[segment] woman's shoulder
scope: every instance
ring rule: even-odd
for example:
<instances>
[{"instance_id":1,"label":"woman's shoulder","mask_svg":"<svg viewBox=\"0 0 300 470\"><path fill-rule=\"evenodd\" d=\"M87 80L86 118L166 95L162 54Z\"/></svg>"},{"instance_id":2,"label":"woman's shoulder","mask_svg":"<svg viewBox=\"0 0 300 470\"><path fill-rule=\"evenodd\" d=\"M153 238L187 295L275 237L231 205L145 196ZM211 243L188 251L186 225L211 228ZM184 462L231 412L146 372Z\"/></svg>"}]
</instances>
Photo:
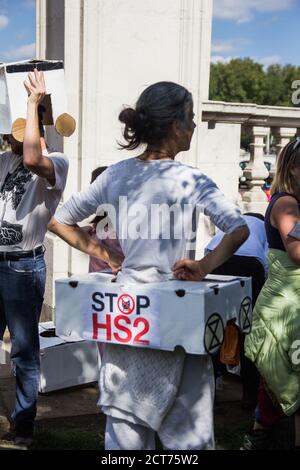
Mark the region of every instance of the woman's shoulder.
<instances>
[{"instance_id":1,"label":"woman's shoulder","mask_svg":"<svg viewBox=\"0 0 300 470\"><path fill-rule=\"evenodd\" d=\"M101 174L101 177L108 179L114 178L116 174L119 175L123 173L124 173L125 169L130 165L130 160L132 159L125 159L111 164L107 166L106 170Z\"/></svg>"},{"instance_id":2,"label":"woman's shoulder","mask_svg":"<svg viewBox=\"0 0 300 470\"><path fill-rule=\"evenodd\" d=\"M268 208L270 214L270 210L271 210L273 215L277 214L291 210L295 210L299 209L299 202L296 196L292 194L288 193L282 193L284 192L280 193L275 193L273 194Z\"/></svg>"},{"instance_id":3,"label":"woman's shoulder","mask_svg":"<svg viewBox=\"0 0 300 470\"><path fill-rule=\"evenodd\" d=\"M277 198L287 196L293 197L293 198L297 199L297 197L293 194L286 191L276 191L278 192L274 192L271 196L271 198Z\"/></svg>"},{"instance_id":4,"label":"woman's shoulder","mask_svg":"<svg viewBox=\"0 0 300 470\"><path fill-rule=\"evenodd\" d=\"M124 171L124 169L133 167L134 166L138 163L136 157L129 157L131 158L126 158L112 164L108 166L106 170L104 171L108 174L112 174L116 172Z\"/></svg>"},{"instance_id":5,"label":"woman's shoulder","mask_svg":"<svg viewBox=\"0 0 300 470\"><path fill-rule=\"evenodd\" d=\"M180 171L185 171L195 176L196 177L207 179L211 179L209 176L204 173L203 172L202 170L197 167L194 166L183 162L176 161L175 163L177 163L180 169Z\"/></svg>"},{"instance_id":6,"label":"woman's shoulder","mask_svg":"<svg viewBox=\"0 0 300 470\"><path fill-rule=\"evenodd\" d=\"M284 204L286 202L293 202L299 204L299 201L296 196L290 193L286 192L275 192L277 193L273 193L270 200L270 206L272 206L276 203L280 201L280 204Z\"/></svg>"}]
</instances>

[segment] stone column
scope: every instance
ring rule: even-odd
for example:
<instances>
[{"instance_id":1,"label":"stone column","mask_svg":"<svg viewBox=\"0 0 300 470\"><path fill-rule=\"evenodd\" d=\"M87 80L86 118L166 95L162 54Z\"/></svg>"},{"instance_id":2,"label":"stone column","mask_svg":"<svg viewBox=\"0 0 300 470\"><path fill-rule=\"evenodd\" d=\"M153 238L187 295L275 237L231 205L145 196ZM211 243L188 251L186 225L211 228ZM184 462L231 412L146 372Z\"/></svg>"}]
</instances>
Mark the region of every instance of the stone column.
<instances>
[{"instance_id":1,"label":"stone column","mask_svg":"<svg viewBox=\"0 0 300 470\"><path fill-rule=\"evenodd\" d=\"M46 52L47 36L46 32L47 24L47 17L46 12L47 0L37 0L36 3L36 57L39 59L46 59Z\"/></svg>"},{"instance_id":2,"label":"stone column","mask_svg":"<svg viewBox=\"0 0 300 470\"><path fill-rule=\"evenodd\" d=\"M297 133L297 128L275 127L277 128L272 128L272 132L275 139L276 145L276 152L277 156L278 156L283 148L294 138Z\"/></svg>"},{"instance_id":3,"label":"stone column","mask_svg":"<svg viewBox=\"0 0 300 470\"><path fill-rule=\"evenodd\" d=\"M117 140L121 138L121 126L118 120L118 114L124 105L134 105L138 97L145 87L160 80L171 80L182 84L192 91L194 99L195 113L200 113L202 99L208 99L212 8L212 0L128 0L87 0L81 1L65 0L65 66L69 97L78 125L78 133L71 139L65 142L65 152L75 160L71 170L71 176L67 189L67 195L75 191L74 187L77 183L77 190L89 185L91 171L98 166L109 165L133 154L117 150ZM73 251L69 264L70 273L78 272L86 269L80 253ZM196 164L200 142L196 131L191 151L183 156L184 160L191 164Z\"/></svg>"},{"instance_id":4,"label":"stone column","mask_svg":"<svg viewBox=\"0 0 300 470\"><path fill-rule=\"evenodd\" d=\"M244 171L244 175L247 181L249 190L243 194L243 201L244 211L251 212L258 212L264 214L267 204L267 198L262 189L265 179L270 175L264 164L264 147L265 145L264 140L269 132L269 128L254 126L252 129L252 142L250 145L250 161Z\"/></svg>"},{"instance_id":5,"label":"stone column","mask_svg":"<svg viewBox=\"0 0 300 470\"><path fill-rule=\"evenodd\" d=\"M64 58L69 108L70 113L77 119L77 133L64 141L64 150L72 160L71 172L66 191L67 195L89 184L91 171L97 166L111 164L123 158L127 153L117 151L117 141L121 136L118 115L124 104L133 105L143 89L154 82L162 80L171 80L182 84L193 92L195 113L200 122L201 104L202 100L208 99L210 64L212 9L212 0L126 0L37 0L37 51L40 58L55 59ZM189 154L184 154L184 160L197 165L198 154L202 147L200 135L197 128L193 141L193 146Z\"/></svg>"},{"instance_id":6,"label":"stone column","mask_svg":"<svg viewBox=\"0 0 300 470\"><path fill-rule=\"evenodd\" d=\"M117 140L121 138L121 126L117 118L123 105L134 105L138 97L145 87L158 81L167 80L178 82L189 88L193 94L196 114L200 122L201 102L208 98L211 40L212 0L37 0L37 43L38 57L48 59L64 59L68 102L68 110L77 121L77 130L70 139L64 139L64 151L70 159L69 175L64 198L89 185L91 171L98 166L110 165L130 155L117 149ZM75 250L70 250L66 244L64 257L59 246L57 252L51 248L52 258L49 262L49 272L56 267L55 257L62 256L69 274L87 272L87 257ZM199 132L200 126L196 131L191 151L183 156L186 162L196 165L202 144ZM52 248L57 242L51 236L48 240ZM52 297L48 302L53 306L53 289L47 290Z\"/></svg>"}]
</instances>

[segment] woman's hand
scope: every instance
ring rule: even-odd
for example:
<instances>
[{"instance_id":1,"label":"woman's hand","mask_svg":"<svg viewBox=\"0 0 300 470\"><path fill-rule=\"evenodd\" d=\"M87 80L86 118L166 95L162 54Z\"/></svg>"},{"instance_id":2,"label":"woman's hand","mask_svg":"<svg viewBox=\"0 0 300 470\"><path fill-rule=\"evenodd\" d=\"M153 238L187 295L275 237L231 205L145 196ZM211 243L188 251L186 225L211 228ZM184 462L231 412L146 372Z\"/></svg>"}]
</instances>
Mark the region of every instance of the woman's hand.
<instances>
[{"instance_id":1,"label":"woman's hand","mask_svg":"<svg viewBox=\"0 0 300 470\"><path fill-rule=\"evenodd\" d=\"M28 80L24 81L24 85L28 94L28 102L37 105L39 105L43 99L46 93L45 81L44 80L44 75L42 71L38 72L37 69L34 69L34 73L29 73L28 76Z\"/></svg>"},{"instance_id":2,"label":"woman's hand","mask_svg":"<svg viewBox=\"0 0 300 470\"><path fill-rule=\"evenodd\" d=\"M117 274L121 269L121 266L124 259L124 256L106 247L107 255L107 259L106 261L107 263L110 267L113 273L113 274Z\"/></svg>"},{"instance_id":3,"label":"woman's hand","mask_svg":"<svg viewBox=\"0 0 300 470\"><path fill-rule=\"evenodd\" d=\"M179 261L173 266L172 270L175 276L178 280L191 281L199 281L203 280L208 273L202 261L196 261L188 259L184 259Z\"/></svg>"}]
</instances>

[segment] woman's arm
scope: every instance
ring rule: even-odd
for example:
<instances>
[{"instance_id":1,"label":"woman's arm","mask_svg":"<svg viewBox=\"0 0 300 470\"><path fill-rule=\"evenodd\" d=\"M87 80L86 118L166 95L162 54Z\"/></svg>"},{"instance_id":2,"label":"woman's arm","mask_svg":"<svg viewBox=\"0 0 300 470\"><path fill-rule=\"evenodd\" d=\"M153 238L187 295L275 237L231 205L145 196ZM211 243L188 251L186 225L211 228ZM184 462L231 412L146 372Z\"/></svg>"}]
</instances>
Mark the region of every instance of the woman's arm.
<instances>
[{"instance_id":1,"label":"woman's arm","mask_svg":"<svg viewBox=\"0 0 300 470\"><path fill-rule=\"evenodd\" d=\"M198 281L202 280L208 274L228 260L247 239L249 235L249 230L247 225L239 227L231 233L224 236L220 244L212 251L208 253L205 257L198 261L186 259L179 261L174 265L173 270L175 277L181 280Z\"/></svg>"},{"instance_id":2,"label":"woman's arm","mask_svg":"<svg viewBox=\"0 0 300 470\"><path fill-rule=\"evenodd\" d=\"M290 258L295 264L300 265L300 241L288 235L292 230L300 219L300 214L297 200L290 196L283 196L276 201L273 207L271 214L271 222L274 227L278 229L284 245L288 254Z\"/></svg>"},{"instance_id":3,"label":"woman's arm","mask_svg":"<svg viewBox=\"0 0 300 470\"><path fill-rule=\"evenodd\" d=\"M187 259L179 261L173 266L174 275L179 279L195 281L201 280L208 274L228 260L247 239L249 235L249 229L238 208L228 200L213 181L205 175L199 173L195 189L196 202L198 206L202 207L205 215L209 216L212 222L222 231L226 234L219 245L212 251L199 261L196 261Z\"/></svg>"},{"instance_id":4,"label":"woman's arm","mask_svg":"<svg viewBox=\"0 0 300 470\"><path fill-rule=\"evenodd\" d=\"M61 224L52 218L48 225L48 229L53 233L57 235L71 246L89 255L105 261L111 268L114 273L119 270L124 258L115 252L99 243L90 237L87 231L82 229L76 225L67 225Z\"/></svg>"},{"instance_id":5,"label":"woman's arm","mask_svg":"<svg viewBox=\"0 0 300 470\"><path fill-rule=\"evenodd\" d=\"M119 269L124 258L109 248L105 247L94 240L85 231L78 227L77 223L97 212L98 207L104 203L103 196L106 192L108 171L105 171L90 185L82 191L73 195L56 213L48 225L48 229L57 235L73 247L89 255L100 259L108 263L114 272Z\"/></svg>"}]
</instances>

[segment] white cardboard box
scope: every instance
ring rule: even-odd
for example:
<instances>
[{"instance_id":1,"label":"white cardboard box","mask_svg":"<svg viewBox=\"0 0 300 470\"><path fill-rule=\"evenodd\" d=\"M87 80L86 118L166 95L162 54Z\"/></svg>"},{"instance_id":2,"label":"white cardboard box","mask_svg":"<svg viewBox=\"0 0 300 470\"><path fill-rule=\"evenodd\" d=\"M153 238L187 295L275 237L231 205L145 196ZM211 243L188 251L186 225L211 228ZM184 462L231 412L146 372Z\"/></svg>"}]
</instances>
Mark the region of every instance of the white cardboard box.
<instances>
[{"instance_id":1,"label":"white cardboard box","mask_svg":"<svg viewBox=\"0 0 300 470\"><path fill-rule=\"evenodd\" d=\"M27 112L27 94L24 84L24 80L28 81L28 73L33 72L34 68L44 73L46 89L46 95L42 103L45 109L43 116L43 125L53 125L59 134L66 136L71 135L74 131L76 126L75 121L67 112L67 102L65 88L64 70L62 61L52 61L32 60L3 64L0 65L0 134L13 134L17 140L22 141L25 127Z\"/></svg>"},{"instance_id":2,"label":"white cardboard box","mask_svg":"<svg viewBox=\"0 0 300 470\"><path fill-rule=\"evenodd\" d=\"M113 276L101 273L90 273L56 281L56 326L57 334L66 338L73 336L103 342L153 348L170 351L174 350L176 346L182 346L188 353L197 354L215 353L223 342L224 328L229 320L234 319L244 333L250 333L252 316L251 305L251 278L238 278L227 276L208 276L204 282L194 282L172 281L139 285L123 285L112 282Z\"/></svg>"},{"instance_id":3,"label":"white cardboard box","mask_svg":"<svg viewBox=\"0 0 300 470\"><path fill-rule=\"evenodd\" d=\"M39 324L40 338L40 364L41 370L40 377L39 392L43 393L98 381L99 377L98 348L96 343L91 341L75 341L69 342L56 336L53 336L54 328L53 322L47 322Z\"/></svg>"}]
</instances>

